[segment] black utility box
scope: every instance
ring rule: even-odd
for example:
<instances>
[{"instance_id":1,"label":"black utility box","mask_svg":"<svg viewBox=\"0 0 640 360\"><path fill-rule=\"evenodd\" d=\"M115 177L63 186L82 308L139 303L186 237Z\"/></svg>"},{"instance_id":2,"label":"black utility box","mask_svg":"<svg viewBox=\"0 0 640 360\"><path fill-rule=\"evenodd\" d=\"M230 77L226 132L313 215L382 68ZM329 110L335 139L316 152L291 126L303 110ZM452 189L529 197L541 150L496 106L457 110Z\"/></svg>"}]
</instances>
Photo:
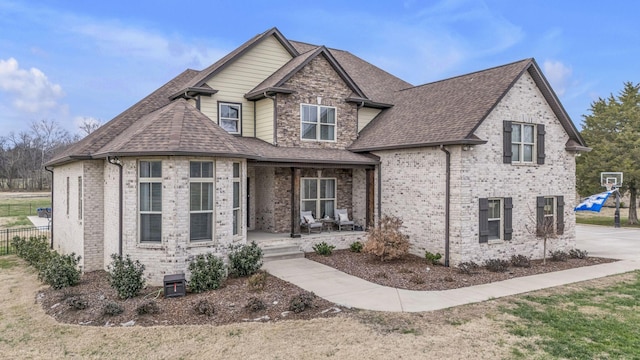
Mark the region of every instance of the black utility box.
<instances>
[{"instance_id":1,"label":"black utility box","mask_svg":"<svg viewBox=\"0 0 640 360\"><path fill-rule=\"evenodd\" d=\"M171 275L164 275L164 293L165 297L177 297L186 295L185 283L186 283L184 274L175 274Z\"/></svg>"}]
</instances>

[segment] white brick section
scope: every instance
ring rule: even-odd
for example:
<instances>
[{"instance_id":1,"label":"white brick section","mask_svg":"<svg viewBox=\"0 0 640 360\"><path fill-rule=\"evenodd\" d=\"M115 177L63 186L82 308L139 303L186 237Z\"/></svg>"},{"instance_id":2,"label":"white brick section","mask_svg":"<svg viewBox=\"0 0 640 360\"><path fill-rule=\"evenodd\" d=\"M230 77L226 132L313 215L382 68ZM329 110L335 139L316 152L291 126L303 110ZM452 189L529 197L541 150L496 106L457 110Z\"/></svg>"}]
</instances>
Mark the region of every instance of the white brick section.
<instances>
[{"instance_id":1,"label":"white brick section","mask_svg":"<svg viewBox=\"0 0 640 360\"><path fill-rule=\"evenodd\" d=\"M62 254L67 254L74 253L81 256L80 265L84 270L84 265L86 258L84 252L83 225L83 221L78 218L78 177L83 177L83 162L74 162L72 163L54 167L54 181L53 194L54 198L53 219L53 229L54 237L53 242L55 250Z\"/></svg>"},{"instance_id":2,"label":"white brick section","mask_svg":"<svg viewBox=\"0 0 640 360\"><path fill-rule=\"evenodd\" d=\"M537 196L564 196L565 234L548 242L548 251L575 247L575 156L564 149L568 136L546 102L530 76L525 73L474 133L480 138L486 140L487 144L475 146L472 151L462 151L461 146L447 146L451 153L450 256L452 265L464 261L481 262L489 258L508 258L512 255L519 254L536 258L542 258L542 241L526 230L535 226L535 202ZM411 251L422 256L425 250L444 254L445 238L445 154L438 148L420 148L415 149L375 152L381 158L382 174L382 214L396 215L402 219L413 246ZM519 165L503 164L502 156L503 148L502 137L503 121L528 122L545 125L545 164ZM501 243L479 244L479 198L513 197L513 239Z\"/></svg>"},{"instance_id":3,"label":"white brick section","mask_svg":"<svg viewBox=\"0 0 640 360\"><path fill-rule=\"evenodd\" d=\"M104 226L104 269L111 261L111 255L119 252L119 197L120 189L119 178L120 170L119 166L110 163L106 161L104 163L103 176L104 186L103 190L104 196L104 212L103 216Z\"/></svg>"},{"instance_id":4,"label":"white brick section","mask_svg":"<svg viewBox=\"0 0 640 360\"><path fill-rule=\"evenodd\" d=\"M83 232L84 244L84 270L89 271L100 270L104 268L104 200L103 191L104 187L103 176L104 160L88 160L83 162L84 174L82 183L83 187L83 214L82 212L84 233Z\"/></svg>"}]
</instances>

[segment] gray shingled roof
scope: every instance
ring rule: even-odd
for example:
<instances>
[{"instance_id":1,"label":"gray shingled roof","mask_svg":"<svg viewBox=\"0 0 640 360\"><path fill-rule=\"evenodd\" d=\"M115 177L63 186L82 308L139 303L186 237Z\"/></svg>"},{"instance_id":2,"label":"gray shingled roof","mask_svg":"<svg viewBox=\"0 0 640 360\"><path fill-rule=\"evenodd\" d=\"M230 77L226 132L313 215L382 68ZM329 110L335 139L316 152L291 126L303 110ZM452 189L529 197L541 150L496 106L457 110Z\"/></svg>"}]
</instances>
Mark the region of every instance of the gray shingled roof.
<instances>
[{"instance_id":1,"label":"gray shingled roof","mask_svg":"<svg viewBox=\"0 0 640 360\"><path fill-rule=\"evenodd\" d=\"M164 85L108 122L92 133L55 156L47 165L53 165L75 160L76 159L87 159L91 158L92 154L104 146L115 137L119 134L125 131L139 119L143 116L170 103L169 95L174 93L184 86L186 83L199 73L197 70L186 70Z\"/></svg>"},{"instance_id":2,"label":"gray shingled roof","mask_svg":"<svg viewBox=\"0 0 640 360\"><path fill-rule=\"evenodd\" d=\"M345 150L335 149L322 149L275 146L256 138L250 138L238 137L237 139L257 155L252 158L260 161L271 162L303 163L326 164L365 165L374 165L378 163L377 159Z\"/></svg>"},{"instance_id":3,"label":"gray shingled roof","mask_svg":"<svg viewBox=\"0 0 640 360\"><path fill-rule=\"evenodd\" d=\"M179 99L141 118L103 147L94 154L95 157L116 156L163 155L198 155L244 157L256 155L234 136L228 133L183 99Z\"/></svg>"}]
</instances>

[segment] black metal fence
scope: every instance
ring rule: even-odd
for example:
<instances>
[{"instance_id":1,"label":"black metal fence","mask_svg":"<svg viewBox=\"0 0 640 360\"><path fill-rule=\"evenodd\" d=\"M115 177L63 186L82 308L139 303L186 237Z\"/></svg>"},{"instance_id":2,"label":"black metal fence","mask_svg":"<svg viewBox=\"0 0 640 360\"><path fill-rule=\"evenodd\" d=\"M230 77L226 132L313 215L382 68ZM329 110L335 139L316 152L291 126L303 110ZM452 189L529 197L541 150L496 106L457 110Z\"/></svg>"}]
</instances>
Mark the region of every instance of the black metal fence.
<instances>
[{"instance_id":1,"label":"black metal fence","mask_svg":"<svg viewBox=\"0 0 640 360\"><path fill-rule=\"evenodd\" d=\"M12 239L17 236L20 237L29 238L33 236L45 236L49 239L51 235L51 231L49 226L44 226L40 227L21 228L5 229L0 229L0 255L14 254L16 251L12 244Z\"/></svg>"},{"instance_id":2,"label":"black metal fence","mask_svg":"<svg viewBox=\"0 0 640 360\"><path fill-rule=\"evenodd\" d=\"M0 217L15 216L29 216L40 215L39 210L47 209L46 207L38 206L37 204L29 203L24 203L20 204L0 204Z\"/></svg>"}]
</instances>

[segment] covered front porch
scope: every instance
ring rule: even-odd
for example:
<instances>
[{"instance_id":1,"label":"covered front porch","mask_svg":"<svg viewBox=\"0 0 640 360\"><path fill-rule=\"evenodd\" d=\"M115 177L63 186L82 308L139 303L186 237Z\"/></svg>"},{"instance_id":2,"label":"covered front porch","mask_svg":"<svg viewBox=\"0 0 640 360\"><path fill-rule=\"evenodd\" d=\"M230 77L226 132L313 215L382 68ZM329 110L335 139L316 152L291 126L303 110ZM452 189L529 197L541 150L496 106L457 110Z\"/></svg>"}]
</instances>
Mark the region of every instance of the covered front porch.
<instances>
[{"instance_id":1,"label":"covered front porch","mask_svg":"<svg viewBox=\"0 0 640 360\"><path fill-rule=\"evenodd\" d=\"M336 246L336 249L347 249L354 242L359 241L364 243L366 240L366 231L337 231L307 234L303 233L300 237L292 238L290 234L272 233L261 231L252 230L247 232L247 243L255 242L263 249L270 246L293 245L297 246L302 252L313 252L313 246L318 243L323 242Z\"/></svg>"}]
</instances>

